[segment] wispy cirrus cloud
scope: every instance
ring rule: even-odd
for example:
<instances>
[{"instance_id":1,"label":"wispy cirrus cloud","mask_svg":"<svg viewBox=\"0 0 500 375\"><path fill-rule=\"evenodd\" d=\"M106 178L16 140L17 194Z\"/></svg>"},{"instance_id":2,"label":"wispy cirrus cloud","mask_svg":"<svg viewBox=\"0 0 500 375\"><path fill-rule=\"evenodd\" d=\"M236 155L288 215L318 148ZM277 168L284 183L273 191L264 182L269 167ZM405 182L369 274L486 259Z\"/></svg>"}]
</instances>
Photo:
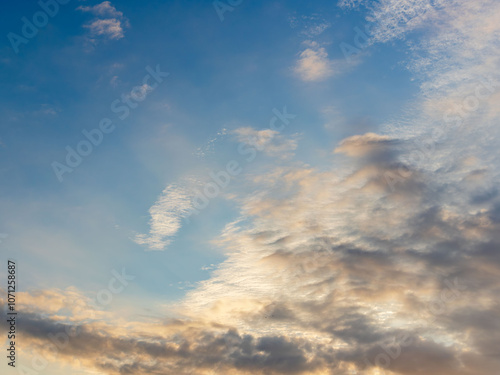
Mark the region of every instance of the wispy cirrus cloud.
<instances>
[{"instance_id":1,"label":"wispy cirrus cloud","mask_svg":"<svg viewBox=\"0 0 500 375\"><path fill-rule=\"evenodd\" d=\"M332 26L333 25L323 17L317 14L309 15L300 15L294 14L289 16L289 24L292 29L297 29L300 35L302 35L308 38L316 37Z\"/></svg>"}]
</instances>

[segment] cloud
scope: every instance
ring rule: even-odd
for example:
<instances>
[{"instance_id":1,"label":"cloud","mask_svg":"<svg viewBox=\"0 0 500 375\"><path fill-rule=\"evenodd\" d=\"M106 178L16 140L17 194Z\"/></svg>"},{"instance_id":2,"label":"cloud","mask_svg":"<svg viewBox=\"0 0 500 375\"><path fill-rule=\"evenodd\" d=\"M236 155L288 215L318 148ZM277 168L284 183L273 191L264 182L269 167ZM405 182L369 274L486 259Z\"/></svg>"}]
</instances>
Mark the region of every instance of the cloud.
<instances>
[{"instance_id":1,"label":"cloud","mask_svg":"<svg viewBox=\"0 0 500 375\"><path fill-rule=\"evenodd\" d=\"M300 30L300 34L308 38L316 37L321 34L326 30L331 27L331 23L318 14L313 14L308 16L304 15L298 15L294 14L289 17L288 21L291 28Z\"/></svg>"},{"instance_id":2,"label":"cloud","mask_svg":"<svg viewBox=\"0 0 500 375\"><path fill-rule=\"evenodd\" d=\"M355 8L353 9L360 7L358 6L364 2L364 0L339 0L338 2L338 6L342 8L351 9Z\"/></svg>"},{"instance_id":3,"label":"cloud","mask_svg":"<svg viewBox=\"0 0 500 375\"><path fill-rule=\"evenodd\" d=\"M72 325L80 333L57 352L58 361L70 363L77 357L83 367L110 374L138 371L153 373L287 374L356 373L370 375L377 369L403 375L426 373L444 373L454 375L488 375L500 368L498 352L496 286L500 271L500 259L496 250L500 245L499 222L494 220L498 205L495 197L480 211L471 211L468 203L471 191L448 182L449 170L428 174L424 171L415 171L396 189L389 189L383 175L401 163L402 151L412 143L373 133L344 139L333 156L347 158L348 168L342 171L335 166L322 170L292 163L271 168L267 184L254 183L242 198L241 217L229 225L216 242L229 257L178 305L169 307L169 314L175 313L177 320L138 319L126 321L110 312L100 312L99 319L85 316L81 308L74 312L69 294L78 295L76 291L46 291L21 298L27 305L19 326L30 347L42 353L52 350L47 337L69 331ZM172 186L165 190L153 208L149 245L163 246L178 228L177 214L187 201L187 194Z\"/></svg>"},{"instance_id":4,"label":"cloud","mask_svg":"<svg viewBox=\"0 0 500 375\"><path fill-rule=\"evenodd\" d=\"M194 153L199 159L203 159L207 157L209 155L213 154L215 150L215 146L220 140L224 139L227 134L227 130L226 128L222 128L221 130L217 132L215 136L210 137L204 144L203 146L198 147L195 153Z\"/></svg>"},{"instance_id":5,"label":"cloud","mask_svg":"<svg viewBox=\"0 0 500 375\"><path fill-rule=\"evenodd\" d=\"M182 184L171 184L166 187L156 202L149 210L151 218L149 222L150 228L149 234L137 234L134 241L141 245L145 245L152 250L162 250L166 249L182 225L182 221L192 208L193 187L197 184L195 180L186 179Z\"/></svg>"},{"instance_id":6,"label":"cloud","mask_svg":"<svg viewBox=\"0 0 500 375\"><path fill-rule=\"evenodd\" d=\"M335 74L335 64L329 59L325 48L321 47L315 42L310 42L309 47L301 52L294 68L294 72L304 81L320 81L328 78Z\"/></svg>"},{"instance_id":7,"label":"cloud","mask_svg":"<svg viewBox=\"0 0 500 375\"><path fill-rule=\"evenodd\" d=\"M396 143L388 136L384 136L373 133L367 133L363 135L352 136L343 140L335 150L336 153L343 153L349 156L364 156L368 154L371 155L375 153L382 153L386 152L390 145Z\"/></svg>"},{"instance_id":8,"label":"cloud","mask_svg":"<svg viewBox=\"0 0 500 375\"><path fill-rule=\"evenodd\" d=\"M108 39L113 39L117 40L124 37L124 32L121 21L117 19L96 19L89 24L84 26L90 30L91 36L95 37L96 36L105 36L110 38Z\"/></svg>"},{"instance_id":9,"label":"cloud","mask_svg":"<svg viewBox=\"0 0 500 375\"><path fill-rule=\"evenodd\" d=\"M303 43L307 48L300 52L297 60L292 70L295 75L305 82L316 82L323 81L346 71L357 65L361 60L358 58L352 58L348 61L344 59L331 59L328 54L325 48L320 46L317 42L308 40Z\"/></svg>"},{"instance_id":10,"label":"cloud","mask_svg":"<svg viewBox=\"0 0 500 375\"><path fill-rule=\"evenodd\" d=\"M254 147L258 150L269 156L285 159L289 158L293 156L293 152L297 147L297 140L294 138L288 138L281 134L277 131L269 129L258 130L251 127L239 127L231 132L235 135L237 141L248 145Z\"/></svg>"},{"instance_id":11,"label":"cloud","mask_svg":"<svg viewBox=\"0 0 500 375\"><path fill-rule=\"evenodd\" d=\"M131 97L133 99L137 101L141 101L145 99L148 94L154 90L153 87L147 84L143 84L139 86L138 86L129 94L127 94L127 97Z\"/></svg>"},{"instance_id":12,"label":"cloud","mask_svg":"<svg viewBox=\"0 0 500 375\"><path fill-rule=\"evenodd\" d=\"M266 186L254 186L242 209L245 224L232 225L220 241L230 255L209 280L190 293L185 303L191 317L202 316L216 322L263 332L272 327L273 332L293 337L307 338L313 343L329 343L332 349L330 359L342 368L357 368L367 374L371 373L364 360L373 364L387 342L403 334L412 340L395 359L390 357L390 370L402 374L416 374L422 371L457 374L488 374L488 366L463 367L461 363L477 345L462 335L462 330L449 328L453 313L467 308L470 294L477 291L476 283L481 279L481 294L486 298L494 294L495 277L500 274L500 263L492 258L493 253L486 250L484 259L476 252L491 241L498 241L493 222L487 218L493 207L480 214L470 212L463 206L469 193L465 191L458 193L450 186L435 190L433 181L441 181L440 173L424 176L416 171L408 178L418 189L389 189L382 176L400 161L400 149L410 146L407 142L372 133L347 139L337 148L357 160L353 170L341 177L332 171L285 169ZM491 304L485 301L481 311L489 311ZM479 274L485 265L490 265L488 274ZM490 366L494 366L484 351L483 356ZM371 156L385 154L383 160ZM492 311L485 314L490 318L495 315ZM449 289L457 277L456 287ZM248 217L254 218L249 226Z\"/></svg>"},{"instance_id":13,"label":"cloud","mask_svg":"<svg viewBox=\"0 0 500 375\"><path fill-rule=\"evenodd\" d=\"M118 40L124 37L124 32L125 28L129 27L129 22L122 12L117 10L109 1L104 1L104 2L91 7L87 6L81 6L76 9L93 14L96 17L83 27L89 29L91 40L95 40L96 37L102 37L113 40Z\"/></svg>"},{"instance_id":14,"label":"cloud","mask_svg":"<svg viewBox=\"0 0 500 375\"><path fill-rule=\"evenodd\" d=\"M112 5L110 1L105 1L92 7L86 6L81 6L77 8L85 12L89 12L97 16L104 17L119 18L123 18L123 13L119 11Z\"/></svg>"},{"instance_id":15,"label":"cloud","mask_svg":"<svg viewBox=\"0 0 500 375\"><path fill-rule=\"evenodd\" d=\"M68 325L77 327L78 335L57 351L58 361L70 364L77 357L81 366L108 374L131 372L198 374L319 374L327 372L370 375L377 369L396 374L442 373L454 375L489 375L500 369L496 323L499 310L496 300L500 261L496 250L500 245L497 197L485 201L483 210L472 210L468 202L475 193L462 185L457 171L441 170L431 173L414 169L394 190L389 187L383 175L403 163L401 158L412 142L385 135L369 133L344 139L335 149L334 158L346 158L343 170L334 163L322 170L293 162L273 167L241 194L240 218L228 225L215 244L225 251L227 259L179 303L169 306L169 315L175 314L175 320L137 318L126 323L112 312L102 312L97 320L65 308L72 303L63 291L48 291L22 298L29 305L19 326L31 349L44 353L52 350L48 337L72 330ZM151 209L151 232L144 240L153 246L163 246L178 229L178 214L188 207L188 194L177 186L169 186ZM259 130L240 130L241 135L259 135ZM461 163L460 168L477 168L477 162ZM259 138L264 145L272 135L263 132ZM486 182L493 177L486 171L483 177ZM63 310L71 319L61 317Z\"/></svg>"},{"instance_id":16,"label":"cloud","mask_svg":"<svg viewBox=\"0 0 500 375\"><path fill-rule=\"evenodd\" d=\"M284 337L270 335L258 338L248 335L241 335L233 329L206 330L201 327L173 324L172 334L177 335L167 339L157 333L164 330L160 323L156 334L152 332L148 337L132 337L120 335L118 331L106 327L88 326L78 326L76 337L67 337L66 332L74 331L74 327L67 324L55 322L37 315L25 314L19 329L26 335L31 346L40 353L56 355L59 361L71 362L73 358L78 358L78 362L85 367L107 374L138 372L154 374L189 374L193 372L207 374L215 370L224 373L231 371L239 374L252 373L262 373L262 368L275 374L301 373L318 369L325 360L310 356L317 347L309 345L302 340L290 340ZM67 338L65 345L43 344L47 337Z\"/></svg>"}]
</instances>

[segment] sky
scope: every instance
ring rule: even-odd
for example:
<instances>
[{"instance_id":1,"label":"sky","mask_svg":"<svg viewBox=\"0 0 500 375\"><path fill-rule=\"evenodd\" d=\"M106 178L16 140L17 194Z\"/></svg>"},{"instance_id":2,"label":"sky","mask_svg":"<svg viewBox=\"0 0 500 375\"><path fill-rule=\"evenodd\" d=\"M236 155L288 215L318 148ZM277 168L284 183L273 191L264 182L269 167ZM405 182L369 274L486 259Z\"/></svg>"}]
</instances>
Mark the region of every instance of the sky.
<instances>
[{"instance_id":1,"label":"sky","mask_svg":"<svg viewBox=\"0 0 500 375\"><path fill-rule=\"evenodd\" d=\"M500 2L453 0L218 1L45 0L3 3L0 52L0 301L2 305L2 374L61 375L175 374L266 375L290 374L335 375L491 375L500 373L500 174L499 135L500 105ZM15 263L16 338L9 340L8 260ZM15 360L5 358L14 340Z\"/></svg>"}]
</instances>

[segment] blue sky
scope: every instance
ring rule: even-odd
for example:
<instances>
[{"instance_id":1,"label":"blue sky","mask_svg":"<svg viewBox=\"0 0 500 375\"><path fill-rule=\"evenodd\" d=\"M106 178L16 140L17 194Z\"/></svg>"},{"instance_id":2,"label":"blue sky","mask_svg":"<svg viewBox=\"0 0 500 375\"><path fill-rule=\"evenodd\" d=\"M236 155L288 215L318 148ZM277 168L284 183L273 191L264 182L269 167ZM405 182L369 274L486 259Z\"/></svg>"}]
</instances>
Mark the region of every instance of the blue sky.
<instances>
[{"instance_id":1,"label":"blue sky","mask_svg":"<svg viewBox=\"0 0 500 375\"><path fill-rule=\"evenodd\" d=\"M499 361L490 359L483 343L499 341L471 323L481 314L494 314L499 307L490 301L497 288L492 281L500 269L496 252L497 201L498 41L500 9L494 0L471 4L456 0L445 3L431 0L271 1L70 1L58 5L52 18L26 43L12 45L13 33L23 37L23 16L31 22L41 7L37 2L3 4L2 21L0 112L0 232L9 235L0 242L2 257L16 259L30 327L64 324L81 325L89 336L98 327L110 343L122 334L143 344L157 326L162 346L174 345L179 335L196 343L196 329L229 340L229 331L254 337L257 352L268 352L268 360L251 357L236 363L221 354L214 366L171 358L162 360L149 353L139 354L135 364L145 375L173 369L179 373L289 373L327 374L335 361L338 374L378 374L381 365L360 366L363 357L374 361L378 344L400 330L414 338L412 346L387 369L387 374L414 374L407 361L426 362L419 369L449 375L490 374L500 369ZM458 277L470 288L483 285L483 304L474 312L461 300L452 302L436 332L432 318L418 323L408 311L437 297L447 281ZM44 303L65 306L69 294L91 300L123 268L136 278L90 323L69 307L49 308ZM79 356L69 345L39 373L117 373L130 364L125 358L91 361L92 354ZM86 138L82 132L98 129L103 119L110 119L111 132L97 131L103 139L75 166L67 166L68 147L75 151ZM211 173L228 174L228 162L236 162L240 170L200 209L195 200L214 182ZM316 303L339 324L326 327L304 307ZM26 358L31 358L44 339L26 328ZM472 339L463 338L452 322L454 317L472 332ZM113 108L115 102L132 102L123 120ZM489 275L480 277L463 264L470 258ZM286 346L289 356L277 367L272 357ZM191 330L165 322L172 316ZM343 50L347 44L357 52L346 57ZM130 331L120 333L117 322L126 323ZM281 315L266 329L265 318ZM212 328L219 323L229 327L226 333ZM383 287L384 280L393 280L392 292ZM53 163L68 170L58 176ZM152 71L168 73L155 80ZM275 131L270 123L287 125ZM289 113L285 124L278 114ZM404 287L404 297L393 291ZM310 340L313 350L299 340Z\"/></svg>"}]
</instances>

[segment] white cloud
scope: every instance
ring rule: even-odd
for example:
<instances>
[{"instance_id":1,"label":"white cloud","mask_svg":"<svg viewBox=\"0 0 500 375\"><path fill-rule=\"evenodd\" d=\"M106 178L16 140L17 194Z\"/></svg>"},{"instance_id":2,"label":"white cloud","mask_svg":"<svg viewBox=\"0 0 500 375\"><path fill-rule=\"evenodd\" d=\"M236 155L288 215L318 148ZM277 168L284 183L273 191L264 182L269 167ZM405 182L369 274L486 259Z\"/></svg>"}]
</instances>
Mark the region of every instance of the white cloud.
<instances>
[{"instance_id":1,"label":"white cloud","mask_svg":"<svg viewBox=\"0 0 500 375\"><path fill-rule=\"evenodd\" d=\"M364 0L339 0L338 2L338 6L343 8L350 9L356 8L359 7L360 4L364 2Z\"/></svg>"},{"instance_id":2,"label":"white cloud","mask_svg":"<svg viewBox=\"0 0 500 375\"><path fill-rule=\"evenodd\" d=\"M106 17L119 18L123 18L123 12L119 11L112 5L110 1L105 1L92 7L86 6L81 6L77 8L85 12L89 12L97 16Z\"/></svg>"},{"instance_id":3,"label":"white cloud","mask_svg":"<svg viewBox=\"0 0 500 375\"><path fill-rule=\"evenodd\" d=\"M330 77L335 73L334 64L329 58L325 48L320 47L316 42L309 43L309 48L307 48L301 52L294 68L294 72L304 81L317 81L326 79Z\"/></svg>"},{"instance_id":4,"label":"white cloud","mask_svg":"<svg viewBox=\"0 0 500 375\"><path fill-rule=\"evenodd\" d=\"M294 138L288 138L276 131L269 129L258 130L251 127L241 127L232 131L238 141L254 147L259 151L264 152L267 156L279 157L283 159L289 158L293 156L293 152L297 147L297 140Z\"/></svg>"},{"instance_id":5,"label":"white cloud","mask_svg":"<svg viewBox=\"0 0 500 375\"><path fill-rule=\"evenodd\" d=\"M122 12L117 10L109 1L105 1L92 7L86 6L79 6L79 10L93 14L96 17L83 27L89 29L90 35L91 38L102 37L114 40L118 40L124 37L125 28L129 27L129 22Z\"/></svg>"},{"instance_id":6,"label":"white cloud","mask_svg":"<svg viewBox=\"0 0 500 375\"><path fill-rule=\"evenodd\" d=\"M391 360L391 369L398 373L410 375L418 372L445 373L445 369L464 361L471 349L478 350L477 338L498 342L498 335L477 330L470 336L464 336L458 323L454 328L453 317L467 313L473 293L481 293L475 300L485 301L474 307L490 318L497 312L491 300L500 270L500 264L493 254L475 257L471 254L499 239L491 216L496 207L491 200L482 212L474 212L469 204L470 191L458 188L462 177L448 171L427 174L414 170L396 190L391 190L383 177L385 172L395 172L399 162L400 148L411 147L411 143L376 134L364 134L344 140L336 150L349 156L351 171L342 175L336 166L326 170L292 166L268 174L268 181L251 186L242 206L241 217L229 225L219 242L229 257L213 274L211 278L189 293L182 311L192 319L201 317L214 325L230 325L239 331L254 335L265 335L269 332L292 339L304 338L310 342L327 345L332 348L331 359L337 357L340 365L366 375L375 370L361 366L363 357L372 358L383 351L377 343L390 340L404 331L419 347L402 348L402 356ZM488 370L471 363L464 363L464 372L451 372L456 375L469 373L488 374ZM457 297L443 301L438 297L450 292L446 284L454 282L459 274ZM404 364L416 355L423 360L409 367ZM450 350L441 358L431 361L436 352ZM430 345L428 354L422 348L426 341ZM480 289L471 287L477 282L486 287ZM488 265L489 272L485 274L479 270ZM487 350L477 355L486 360ZM444 305L437 313L432 306ZM417 336L426 338L421 343ZM469 170L459 172L467 175Z\"/></svg>"},{"instance_id":7,"label":"white cloud","mask_svg":"<svg viewBox=\"0 0 500 375\"><path fill-rule=\"evenodd\" d=\"M112 39L120 39L124 37L124 31L122 27L121 21L117 19L98 19L84 26L89 29L92 36L106 36Z\"/></svg>"},{"instance_id":8,"label":"white cloud","mask_svg":"<svg viewBox=\"0 0 500 375\"><path fill-rule=\"evenodd\" d=\"M500 74L498 70L498 54L500 50L500 2L492 0L473 2L453 1L445 2L413 1L415 8L414 16L406 21L400 17L400 12L391 12L397 5L396 1L388 0L371 11L380 22L373 29L373 39L382 41L405 37L418 26L423 31L418 39L413 38L408 41L410 56L405 64L420 84L421 93L415 100L407 105L401 119L387 124L385 130L401 138L411 138L436 145L437 149L432 158L433 163L424 166L431 169L450 168L462 155L461 150L467 149L472 143L478 145L478 151L484 160L490 160L494 164L500 162L497 155L490 150L491 140L500 137L497 121L500 112L496 103L500 94ZM437 145L438 138L453 146L444 151ZM443 135L437 138L433 136L438 130Z\"/></svg>"},{"instance_id":9,"label":"white cloud","mask_svg":"<svg viewBox=\"0 0 500 375\"><path fill-rule=\"evenodd\" d=\"M171 184L167 186L149 211L151 218L149 222L150 228L149 234L137 234L134 241L141 245L145 245L151 250L165 250L171 242L173 238L181 227L183 218L190 212L192 206L191 201L193 196L192 187L195 182L191 181L184 184Z\"/></svg>"}]
</instances>

